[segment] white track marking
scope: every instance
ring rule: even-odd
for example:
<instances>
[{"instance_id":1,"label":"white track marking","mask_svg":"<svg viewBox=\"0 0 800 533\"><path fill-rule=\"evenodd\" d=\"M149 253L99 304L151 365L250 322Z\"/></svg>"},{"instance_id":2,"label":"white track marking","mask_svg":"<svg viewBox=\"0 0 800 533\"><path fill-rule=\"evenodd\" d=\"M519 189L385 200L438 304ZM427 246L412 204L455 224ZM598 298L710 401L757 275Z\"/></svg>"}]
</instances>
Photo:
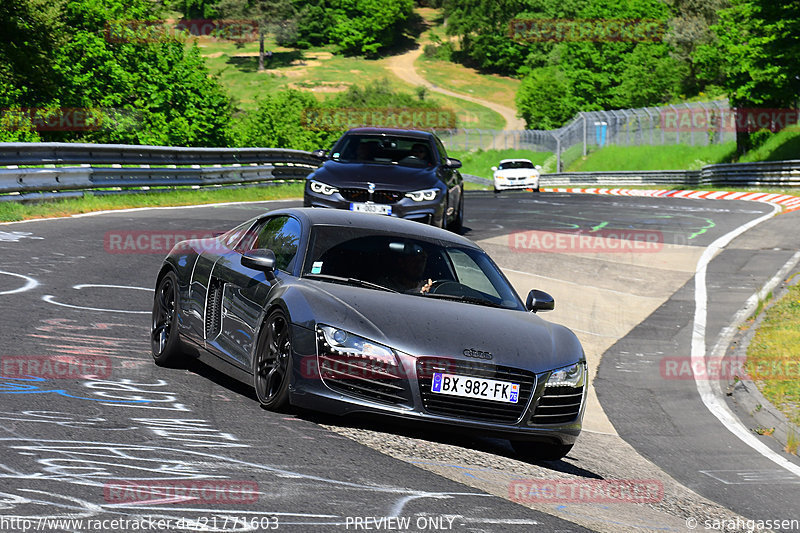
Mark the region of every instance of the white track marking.
<instances>
[{"instance_id":1,"label":"white track marking","mask_svg":"<svg viewBox=\"0 0 800 533\"><path fill-rule=\"evenodd\" d=\"M23 279L26 281L25 285L17 289L9 290L0 292L0 295L7 295L19 293L28 291L33 289L39 285L39 282L33 278L21 274L13 273L5 271L0 271L0 274L2 274Z\"/></svg>"},{"instance_id":2,"label":"white track marking","mask_svg":"<svg viewBox=\"0 0 800 533\"><path fill-rule=\"evenodd\" d=\"M94 311L115 313L136 314L150 314L150 311L138 311L122 310L112 309L94 308L90 307L73 305L59 302L55 300L53 295L45 295L41 298L46 302L56 305L68 308L90 311Z\"/></svg>"},{"instance_id":3,"label":"white track marking","mask_svg":"<svg viewBox=\"0 0 800 533\"><path fill-rule=\"evenodd\" d=\"M776 215L780 210L780 206L774 205L772 212L749 222L715 240L704 252L698 262L695 278L695 312L692 336L691 355L692 366L696 368L705 367L706 349L707 300L706 274L708 265L715 255L737 237L748 230ZM695 384L705 406L728 430L759 454L792 473L800 478L800 467L775 452L755 437L729 408L722 397L714 392L709 381L695 374Z\"/></svg>"},{"instance_id":4,"label":"white track marking","mask_svg":"<svg viewBox=\"0 0 800 533\"><path fill-rule=\"evenodd\" d=\"M80 284L73 286L73 290L74 289L78 290L86 288L111 288L126 289L153 292L154 289L150 288L143 287L129 286L113 285L101 284Z\"/></svg>"},{"instance_id":5,"label":"white track marking","mask_svg":"<svg viewBox=\"0 0 800 533\"><path fill-rule=\"evenodd\" d=\"M0 226L4 225L21 224L33 222L37 222L68 219L73 218L80 218L96 216L108 214L127 213L149 210L162 210L191 209L207 207L219 207L241 205L257 204L278 202L297 201L302 200L302 198L285 198L287 199L253 201L233 202L202 204L182 206L143 207L114 210L108 210L77 214L61 217L57 217L30 219L21 221L7 222L0 223Z\"/></svg>"}]
</instances>

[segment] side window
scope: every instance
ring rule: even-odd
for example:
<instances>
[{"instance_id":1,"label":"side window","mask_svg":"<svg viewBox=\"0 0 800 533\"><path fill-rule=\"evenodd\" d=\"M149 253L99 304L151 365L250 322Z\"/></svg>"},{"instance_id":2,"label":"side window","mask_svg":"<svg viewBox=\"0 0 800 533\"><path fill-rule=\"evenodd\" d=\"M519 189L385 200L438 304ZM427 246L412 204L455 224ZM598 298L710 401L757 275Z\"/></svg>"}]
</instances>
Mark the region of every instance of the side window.
<instances>
[{"instance_id":1,"label":"side window","mask_svg":"<svg viewBox=\"0 0 800 533\"><path fill-rule=\"evenodd\" d=\"M301 230L300 224L296 219L286 216L268 218L261 226L255 228L255 239L247 249L271 249L276 255L276 268L287 272L291 270L291 265L297 253Z\"/></svg>"}]
</instances>

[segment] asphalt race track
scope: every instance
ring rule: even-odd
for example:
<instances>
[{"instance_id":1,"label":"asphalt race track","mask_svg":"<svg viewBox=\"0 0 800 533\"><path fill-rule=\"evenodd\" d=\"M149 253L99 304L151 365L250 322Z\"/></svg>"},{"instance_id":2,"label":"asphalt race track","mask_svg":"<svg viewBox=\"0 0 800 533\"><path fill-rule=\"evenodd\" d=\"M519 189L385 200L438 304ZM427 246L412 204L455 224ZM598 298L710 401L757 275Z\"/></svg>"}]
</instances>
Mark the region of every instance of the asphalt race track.
<instances>
[{"instance_id":1,"label":"asphalt race track","mask_svg":"<svg viewBox=\"0 0 800 533\"><path fill-rule=\"evenodd\" d=\"M569 456L560 462L535 464L518 460L507 442L390 424L383 420L330 418L304 412L281 414L262 411L252 391L203 365L190 363L184 369L162 369L151 363L149 324L154 278L173 237L221 232L265 210L301 203L289 202L135 210L53 220L0 225L1 384L0 531L19 532L26 525L45 531L126 531L124 526L100 528L87 520L165 520L159 531L563 531L673 531L704 530L704 520L800 519L800 476L744 443L710 412L696 380L667 373L664 358L690 358L697 335L697 266L706 247L742 225L771 213L772 206L753 202L614 197L549 193L472 194L467 197L465 235L483 245L521 292L536 287L556 296L556 311L544 317L571 326L583 342L594 373L594 395L587 411L586 430ZM800 251L797 212L767 219L735 240L709 262L703 283L708 292L702 343L709 355L747 300ZM514 487L532 480L551 483L638 481L659 485L659 496L646 502L568 501L521 497ZM550 231L581 229L599 236L590 249L533 250L530 230ZM20 375L15 365L78 355L97 364L97 377L78 379L41 365L39 378ZM177 486L199 482L216 487L198 501L160 494L145 496L118 485L136 482ZM659 235L659 245L646 251L605 249L617 231ZM800 472L798 458L786 455L771 438L754 437ZM84 523L54 524L43 519L84 519ZM714 530L745 531L725 526Z\"/></svg>"}]
</instances>

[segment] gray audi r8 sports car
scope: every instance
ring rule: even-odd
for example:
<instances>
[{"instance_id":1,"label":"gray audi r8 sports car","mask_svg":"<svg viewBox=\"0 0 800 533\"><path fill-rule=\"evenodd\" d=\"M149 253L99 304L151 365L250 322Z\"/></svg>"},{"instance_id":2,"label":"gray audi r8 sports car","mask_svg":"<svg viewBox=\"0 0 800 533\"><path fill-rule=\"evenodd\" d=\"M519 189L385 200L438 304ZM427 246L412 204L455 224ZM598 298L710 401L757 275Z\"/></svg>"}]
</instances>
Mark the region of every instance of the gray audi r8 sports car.
<instances>
[{"instance_id":1,"label":"gray audi r8 sports car","mask_svg":"<svg viewBox=\"0 0 800 533\"><path fill-rule=\"evenodd\" d=\"M167 256L157 277L152 319L152 351L156 364L170 366L189 355L254 387L259 400L266 409L279 410L291 405L335 414L372 413L446 425L511 440L516 450L528 457L553 460L565 456L580 433L588 384L584 353L576 336L565 327L544 321L536 313L554 308L554 300L544 292L532 290L524 304L495 263L474 242L445 230L400 219L346 211L296 208L269 212L214 238L179 242Z\"/></svg>"}]
</instances>

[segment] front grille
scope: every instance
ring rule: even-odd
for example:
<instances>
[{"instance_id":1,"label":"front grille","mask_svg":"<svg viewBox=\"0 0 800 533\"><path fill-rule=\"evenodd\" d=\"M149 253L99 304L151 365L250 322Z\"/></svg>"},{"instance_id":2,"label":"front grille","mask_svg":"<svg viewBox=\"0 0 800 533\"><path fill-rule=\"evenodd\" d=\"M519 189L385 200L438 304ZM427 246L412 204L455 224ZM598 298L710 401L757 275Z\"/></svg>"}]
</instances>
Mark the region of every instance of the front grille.
<instances>
[{"instance_id":1,"label":"front grille","mask_svg":"<svg viewBox=\"0 0 800 533\"><path fill-rule=\"evenodd\" d=\"M559 386L555 387L545 387L542 395L539 400L533 415L530 421L530 425L553 424L558 424L572 422L578 417L582 403L583 387L576 387Z\"/></svg>"},{"instance_id":2,"label":"front grille","mask_svg":"<svg viewBox=\"0 0 800 533\"><path fill-rule=\"evenodd\" d=\"M394 191L378 190L374 191L371 198L368 189L358 188L343 188L338 191L345 200L353 202L366 202L371 201L380 204L393 204L398 202L404 197L403 193Z\"/></svg>"},{"instance_id":3,"label":"front grille","mask_svg":"<svg viewBox=\"0 0 800 533\"><path fill-rule=\"evenodd\" d=\"M331 389L350 395L390 404L411 403L410 392L407 385L408 381L401 366L389 365L375 358L362 355L338 354L332 354L321 352L319 356L320 375L324 381Z\"/></svg>"},{"instance_id":4,"label":"front grille","mask_svg":"<svg viewBox=\"0 0 800 533\"><path fill-rule=\"evenodd\" d=\"M536 383L536 374L523 370L483 363L442 358L420 358L417 363L417 369L420 392L425 410L433 414L438 414L467 419L496 422L515 423L522 417ZM520 384L520 393L517 404L452 396L431 392L433 373L442 373L506 381Z\"/></svg>"}]
</instances>

